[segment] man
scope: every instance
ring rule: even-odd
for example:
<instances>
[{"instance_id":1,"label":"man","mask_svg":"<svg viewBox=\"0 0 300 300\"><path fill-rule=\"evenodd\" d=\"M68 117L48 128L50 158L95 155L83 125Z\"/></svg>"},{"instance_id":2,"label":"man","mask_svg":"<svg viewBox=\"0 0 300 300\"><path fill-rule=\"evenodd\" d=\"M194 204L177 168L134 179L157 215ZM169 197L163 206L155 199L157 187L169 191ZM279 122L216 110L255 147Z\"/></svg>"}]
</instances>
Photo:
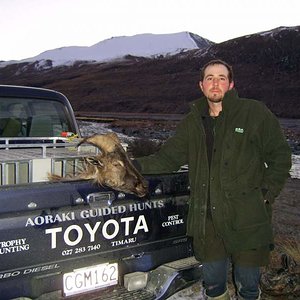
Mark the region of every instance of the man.
<instances>
[{"instance_id":1,"label":"man","mask_svg":"<svg viewBox=\"0 0 300 300\"><path fill-rule=\"evenodd\" d=\"M284 184L291 166L291 152L275 116L259 101L239 98L234 86L232 69L228 64L220 60L214 60L205 65L201 71L199 86L205 96L191 104L191 110L178 126L175 135L166 141L158 152L150 156L136 159L143 174L177 171L180 166L188 164L191 192L187 229L188 235L192 236L195 256L203 263L203 273L205 292L208 299L230 299L227 289L227 276L230 260L233 264L238 297L242 299L259 299L259 287L260 267L268 263L270 251L273 245L273 239L271 223L271 206Z\"/></svg>"}]
</instances>

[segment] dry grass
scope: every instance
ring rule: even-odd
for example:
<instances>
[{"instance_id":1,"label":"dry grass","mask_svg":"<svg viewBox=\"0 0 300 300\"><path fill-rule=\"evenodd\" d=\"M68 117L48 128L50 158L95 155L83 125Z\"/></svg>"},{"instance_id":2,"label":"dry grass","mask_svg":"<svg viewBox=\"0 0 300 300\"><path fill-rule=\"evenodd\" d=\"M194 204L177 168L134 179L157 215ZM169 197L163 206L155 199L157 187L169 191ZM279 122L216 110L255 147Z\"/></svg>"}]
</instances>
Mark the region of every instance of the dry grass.
<instances>
[{"instance_id":1,"label":"dry grass","mask_svg":"<svg viewBox=\"0 0 300 300\"><path fill-rule=\"evenodd\" d=\"M278 242L278 246L282 253L286 254L288 256L298 265L300 265L300 242L293 238L289 238Z\"/></svg>"}]
</instances>

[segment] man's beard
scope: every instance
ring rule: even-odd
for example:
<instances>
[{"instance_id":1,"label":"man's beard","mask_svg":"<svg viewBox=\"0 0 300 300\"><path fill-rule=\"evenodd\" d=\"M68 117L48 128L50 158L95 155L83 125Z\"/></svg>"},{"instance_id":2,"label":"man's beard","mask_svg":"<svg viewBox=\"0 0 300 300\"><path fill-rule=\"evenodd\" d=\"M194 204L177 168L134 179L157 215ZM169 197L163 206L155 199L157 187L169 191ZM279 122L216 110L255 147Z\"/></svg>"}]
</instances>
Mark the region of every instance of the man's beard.
<instances>
[{"instance_id":1,"label":"man's beard","mask_svg":"<svg viewBox=\"0 0 300 300\"><path fill-rule=\"evenodd\" d=\"M210 102L214 103L218 103L222 102L223 98L223 97L214 98L208 97L207 96L207 100Z\"/></svg>"},{"instance_id":2,"label":"man's beard","mask_svg":"<svg viewBox=\"0 0 300 300\"><path fill-rule=\"evenodd\" d=\"M224 95L220 93L216 93L212 92L208 94L207 97L208 101L212 102L213 103L220 103L223 99Z\"/></svg>"}]
</instances>

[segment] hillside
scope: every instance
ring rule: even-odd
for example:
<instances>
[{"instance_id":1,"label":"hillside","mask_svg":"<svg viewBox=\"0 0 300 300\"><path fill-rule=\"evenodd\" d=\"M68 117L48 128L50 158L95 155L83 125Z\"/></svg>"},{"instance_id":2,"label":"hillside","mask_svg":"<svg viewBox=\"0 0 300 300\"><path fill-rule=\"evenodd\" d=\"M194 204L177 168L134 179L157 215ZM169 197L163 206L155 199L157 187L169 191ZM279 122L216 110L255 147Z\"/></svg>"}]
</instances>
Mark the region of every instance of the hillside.
<instances>
[{"instance_id":1,"label":"hillside","mask_svg":"<svg viewBox=\"0 0 300 300\"><path fill-rule=\"evenodd\" d=\"M271 110L279 117L300 118L300 70L299 66L300 56L300 26L288 28L284 27L231 40L218 44L212 44L204 48L186 51L170 56L160 56L155 58L131 56L127 55L124 60L117 61L93 63L85 61L80 61L68 66L63 65L53 68L49 62L49 68L39 67L41 62L32 63L24 62L9 65L0 69L0 83L37 86L59 90L67 96L71 101L75 111L98 111L164 113L185 113L188 109L188 103L202 95L198 89L199 69L204 63L213 58L221 58L233 65L236 85L240 96L258 99L266 103Z\"/></svg>"}]
</instances>

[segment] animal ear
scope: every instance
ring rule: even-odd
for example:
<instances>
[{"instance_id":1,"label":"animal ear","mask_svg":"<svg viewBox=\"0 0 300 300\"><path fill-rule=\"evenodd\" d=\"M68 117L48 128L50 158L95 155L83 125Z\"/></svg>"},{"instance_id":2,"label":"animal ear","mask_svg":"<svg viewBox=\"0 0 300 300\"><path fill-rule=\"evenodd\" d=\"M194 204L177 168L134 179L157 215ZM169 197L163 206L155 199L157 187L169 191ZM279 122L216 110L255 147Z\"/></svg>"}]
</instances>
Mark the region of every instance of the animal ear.
<instances>
[{"instance_id":1,"label":"animal ear","mask_svg":"<svg viewBox=\"0 0 300 300\"><path fill-rule=\"evenodd\" d=\"M103 167L103 163L102 162L99 158L91 157L86 157L85 160L86 163L92 165L99 167Z\"/></svg>"}]
</instances>

